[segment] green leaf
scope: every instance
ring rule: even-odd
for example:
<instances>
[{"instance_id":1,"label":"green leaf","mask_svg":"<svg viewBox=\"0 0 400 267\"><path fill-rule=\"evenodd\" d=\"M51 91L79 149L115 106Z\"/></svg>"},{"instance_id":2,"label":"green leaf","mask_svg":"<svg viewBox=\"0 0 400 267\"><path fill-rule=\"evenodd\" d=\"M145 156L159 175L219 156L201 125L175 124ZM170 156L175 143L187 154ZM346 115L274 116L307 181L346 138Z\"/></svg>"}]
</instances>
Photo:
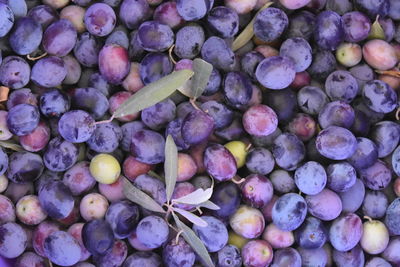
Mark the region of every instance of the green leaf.
<instances>
[{"instance_id":1,"label":"green leaf","mask_svg":"<svg viewBox=\"0 0 400 267\"><path fill-rule=\"evenodd\" d=\"M175 71L168 75L154 82L147 85L141 89L129 98L114 112L113 116L117 118L132 114L140 111L146 108L154 105L167 98L193 76L194 72L189 70L182 70L178 71Z\"/></svg>"},{"instance_id":2,"label":"green leaf","mask_svg":"<svg viewBox=\"0 0 400 267\"><path fill-rule=\"evenodd\" d=\"M164 210L158 203L145 193L133 185L128 179L124 177L123 180L123 191L126 197L133 202L143 207L144 208L155 212L166 213Z\"/></svg>"},{"instance_id":3,"label":"green leaf","mask_svg":"<svg viewBox=\"0 0 400 267\"><path fill-rule=\"evenodd\" d=\"M264 9L268 8L269 6L273 4L273 2L267 2L256 14L249 24L246 27L233 42L232 45L232 50L235 51L241 48L242 47L249 41L253 38L254 32L253 28L255 20L255 18L258 14L258 13Z\"/></svg>"},{"instance_id":4,"label":"green leaf","mask_svg":"<svg viewBox=\"0 0 400 267\"><path fill-rule=\"evenodd\" d=\"M368 38L369 39L380 39L384 40L385 38L385 33L382 27L379 22L379 15L378 15L374 23L372 24Z\"/></svg>"},{"instance_id":5,"label":"green leaf","mask_svg":"<svg viewBox=\"0 0 400 267\"><path fill-rule=\"evenodd\" d=\"M10 141L0 141L0 146L4 148L13 150L18 152L23 151L25 150L18 144Z\"/></svg>"},{"instance_id":6,"label":"green leaf","mask_svg":"<svg viewBox=\"0 0 400 267\"><path fill-rule=\"evenodd\" d=\"M165 178L155 172L156 171L150 170L147 174L156 178L165 183Z\"/></svg>"},{"instance_id":7,"label":"green leaf","mask_svg":"<svg viewBox=\"0 0 400 267\"><path fill-rule=\"evenodd\" d=\"M172 214L174 218L176 224L179 229L182 230L182 235L183 237L186 241L193 249L202 260L206 267L215 267L207 250L203 243L197 236L192 229L191 229L179 220L179 218L174 214Z\"/></svg>"},{"instance_id":8,"label":"green leaf","mask_svg":"<svg viewBox=\"0 0 400 267\"><path fill-rule=\"evenodd\" d=\"M219 210L220 208L219 206L209 200L207 201L206 201L197 205L197 207L202 208L206 208L212 210Z\"/></svg>"},{"instance_id":9,"label":"green leaf","mask_svg":"<svg viewBox=\"0 0 400 267\"><path fill-rule=\"evenodd\" d=\"M178 174L178 154L177 147L171 135L168 135L166 140L165 151L165 159L164 168L165 176L166 190L167 202L171 199L175 186Z\"/></svg>"},{"instance_id":10,"label":"green leaf","mask_svg":"<svg viewBox=\"0 0 400 267\"><path fill-rule=\"evenodd\" d=\"M174 203L179 203L186 204L197 205L202 203L205 202L211 198L213 192L213 188L211 187L204 190L201 188L199 188L193 192L180 198L171 200Z\"/></svg>"},{"instance_id":11,"label":"green leaf","mask_svg":"<svg viewBox=\"0 0 400 267\"><path fill-rule=\"evenodd\" d=\"M185 210L179 208L173 207L173 210L178 213L180 214L194 224L200 227L204 227L208 226L208 223L204 220L198 216L192 213Z\"/></svg>"},{"instance_id":12,"label":"green leaf","mask_svg":"<svg viewBox=\"0 0 400 267\"><path fill-rule=\"evenodd\" d=\"M196 58L193 62L193 67L194 75L192 79L191 90L192 88L192 95L188 97L190 97L195 99L201 96L207 86L210 77L213 69L213 66L209 63L200 58Z\"/></svg>"}]
</instances>

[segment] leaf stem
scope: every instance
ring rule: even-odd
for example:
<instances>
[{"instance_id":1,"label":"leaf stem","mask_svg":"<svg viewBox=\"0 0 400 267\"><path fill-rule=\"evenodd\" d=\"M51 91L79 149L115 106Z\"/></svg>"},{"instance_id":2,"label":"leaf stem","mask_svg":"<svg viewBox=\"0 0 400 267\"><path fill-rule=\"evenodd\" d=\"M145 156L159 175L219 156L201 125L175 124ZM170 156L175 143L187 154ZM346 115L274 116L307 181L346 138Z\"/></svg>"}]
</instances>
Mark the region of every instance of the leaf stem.
<instances>
[{"instance_id":1,"label":"leaf stem","mask_svg":"<svg viewBox=\"0 0 400 267\"><path fill-rule=\"evenodd\" d=\"M199 213L201 216L203 213L203 212L200 207L196 207L196 209Z\"/></svg>"},{"instance_id":2,"label":"leaf stem","mask_svg":"<svg viewBox=\"0 0 400 267\"><path fill-rule=\"evenodd\" d=\"M173 208L171 204L167 203L167 204L162 205L166 207L167 207L167 211L165 217L164 215L164 219L170 228L171 228L177 232L181 231L180 230L172 225L173 224L169 223L169 219L171 214L174 214Z\"/></svg>"}]
</instances>

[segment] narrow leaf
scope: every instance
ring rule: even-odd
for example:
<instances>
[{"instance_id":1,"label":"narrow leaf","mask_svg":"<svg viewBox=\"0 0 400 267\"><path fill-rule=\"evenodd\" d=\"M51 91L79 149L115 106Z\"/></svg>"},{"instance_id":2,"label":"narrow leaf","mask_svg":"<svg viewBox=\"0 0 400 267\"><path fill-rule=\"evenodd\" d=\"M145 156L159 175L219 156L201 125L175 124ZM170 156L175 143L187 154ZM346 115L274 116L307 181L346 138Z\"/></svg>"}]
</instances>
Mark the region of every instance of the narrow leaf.
<instances>
[{"instance_id":1,"label":"narrow leaf","mask_svg":"<svg viewBox=\"0 0 400 267\"><path fill-rule=\"evenodd\" d=\"M205 208L212 210L219 210L220 208L219 206L209 200L207 201L206 201L197 205L197 207L202 208L202 207Z\"/></svg>"},{"instance_id":2,"label":"narrow leaf","mask_svg":"<svg viewBox=\"0 0 400 267\"><path fill-rule=\"evenodd\" d=\"M378 15L375 21L371 26L370 32L368 38L369 39L380 39L384 40L385 38L385 33L380 23L379 22L379 15Z\"/></svg>"},{"instance_id":3,"label":"narrow leaf","mask_svg":"<svg viewBox=\"0 0 400 267\"><path fill-rule=\"evenodd\" d=\"M255 18L258 14L258 13L264 9L268 8L269 6L273 4L273 2L267 2L256 14L254 17L246 27L233 42L232 45L232 50L235 51L241 48L242 47L249 41L253 38L254 32L253 28L255 20Z\"/></svg>"},{"instance_id":4,"label":"narrow leaf","mask_svg":"<svg viewBox=\"0 0 400 267\"><path fill-rule=\"evenodd\" d=\"M192 92L192 81L194 80L190 79L188 81L178 88L177 89L179 92L188 97L191 98Z\"/></svg>"},{"instance_id":5,"label":"narrow leaf","mask_svg":"<svg viewBox=\"0 0 400 267\"><path fill-rule=\"evenodd\" d=\"M123 179L123 191L126 197L133 202L141 206L146 209L156 212L165 213L163 209L158 203L145 193L133 185L128 179L124 178Z\"/></svg>"},{"instance_id":6,"label":"narrow leaf","mask_svg":"<svg viewBox=\"0 0 400 267\"><path fill-rule=\"evenodd\" d=\"M18 152L23 151L25 150L18 144L10 141L0 141L0 146L4 148L13 150Z\"/></svg>"},{"instance_id":7,"label":"narrow leaf","mask_svg":"<svg viewBox=\"0 0 400 267\"><path fill-rule=\"evenodd\" d=\"M147 174L156 178L163 182L165 182L165 178L155 172L156 171L150 170Z\"/></svg>"},{"instance_id":8,"label":"narrow leaf","mask_svg":"<svg viewBox=\"0 0 400 267\"><path fill-rule=\"evenodd\" d=\"M178 213L180 214L194 224L200 227L204 227L208 226L208 223L204 220L198 216L192 213L185 210L179 208L173 207L173 210Z\"/></svg>"},{"instance_id":9,"label":"narrow leaf","mask_svg":"<svg viewBox=\"0 0 400 267\"><path fill-rule=\"evenodd\" d=\"M215 266L206 248L203 243L197 236L192 229L191 229L179 220L179 219L174 213L173 215L174 219L177 226L181 231L182 229L182 235L183 237L186 241L193 249L202 260L205 265L205 266L210 267L215 267Z\"/></svg>"},{"instance_id":10,"label":"narrow leaf","mask_svg":"<svg viewBox=\"0 0 400 267\"><path fill-rule=\"evenodd\" d=\"M196 58L193 62L193 67L194 75L192 79L192 94L191 98L195 99L201 96L207 86L210 77L213 69L213 66L209 63L200 58Z\"/></svg>"},{"instance_id":11,"label":"narrow leaf","mask_svg":"<svg viewBox=\"0 0 400 267\"><path fill-rule=\"evenodd\" d=\"M165 174L166 192L167 200L168 202L171 198L175 187L176 181L178 174L178 154L177 147L171 135L168 135L166 140L165 151L165 157L164 170Z\"/></svg>"},{"instance_id":12,"label":"narrow leaf","mask_svg":"<svg viewBox=\"0 0 400 267\"><path fill-rule=\"evenodd\" d=\"M192 77L194 73L189 70L181 70L179 71L175 71L168 75L154 82L147 85L141 89L136 93L129 98L114 112L113 116L117 118L132 114L140 111L146 108L154 105L167 98Z\"/></svg>"},{"instance_id":13,"label":"narrow leaf","mask_svg":"<svg viewBox=\"0 0 400 267\"><path fill-rule=\"evenodd\" d=\"M205 190L204 190L201 188L200 188L189 194L177 199L173 199L172 201L176 203L189 204L193 205L197 205L201 203L205 202L211 198L213 192L213 188L212 187Z\"/></svg>"}]
</instances>

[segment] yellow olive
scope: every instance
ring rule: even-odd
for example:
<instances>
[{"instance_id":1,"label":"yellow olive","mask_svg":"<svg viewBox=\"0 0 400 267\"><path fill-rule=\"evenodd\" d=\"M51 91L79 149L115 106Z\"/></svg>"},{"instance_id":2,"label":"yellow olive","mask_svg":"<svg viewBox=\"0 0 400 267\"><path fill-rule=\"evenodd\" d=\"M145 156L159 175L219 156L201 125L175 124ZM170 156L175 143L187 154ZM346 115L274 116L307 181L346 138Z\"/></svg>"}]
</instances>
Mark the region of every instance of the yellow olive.
<instances>
[{"instance_id":1,"label":"yellow olive","mask_svg":"<svg viewBox=\"0 0 400 267\"><path fill-rule=\"evenodd\" d=\"M368 218L370 220L363 224L363 232L360 243L364 251L372 255L379 254L385 250L389 242L389 234L388 230L385 225L385 224L377 220L373 220Z\"/></svg>"},{"instance_id":2,"label":"yellow olive","mask_svg":"<svg viewBox=\"0 0 400 267\"><path fill-rule=\"evenodd\" d=\"M246 162L247 150L246 148L247 146L244 142L240 141L233 141L226 143L225 146L231 153L234 157L236 161L237 165L237 168L240 168L244 166Z\"/></svg>"},{"instance_id":3,"label":"yellow olive","mask_svg":"<svg viewBox=\"0 0 400 267\"><path fill-rule=\"evenodd\" d=\"M119 162L112 156L108 154L98 154L91 160L90 167L90 172L93 177L100 183L105 184L111 184L117 181L119 177L121 172L121 168Z\"/></svg>"},{"instance_id":4,"label":"yellow olive","mask_svg":"<svg viewBox=\"0 0 400 267\"><path fill-rule=\"evenodd\" d=\"M336 58L340 64L341 64L347 67L351 67L357 65L362 59L362 51L361 47L357 44L353 43L343 43L337 48L336 53Z\"/></svg>"},{"instance_id":5,"label":"yellow olive","mask_svg":"<svg viewBox=\"0 0 400 267\"><path fill-rule=\"evenodd\" d=\"M229 234L228 244L233 245L240 249L246 244L249 240L237 234L233 231L230 231Z\"/></svg>"},{"instance_id":6,"label":"yellow olive","mask_svg":"<svg viewBox=\"0 0 400 267\"><path fill-rule=\"evenodd\" d=\"M265 221L263 215L260 210L250 207L251 206L241 205L238 209L231 217L229 222L232 229L237 234L245 238L251 239L259 237L263 233L265 226Z\"/></svg>"}]
</instances>

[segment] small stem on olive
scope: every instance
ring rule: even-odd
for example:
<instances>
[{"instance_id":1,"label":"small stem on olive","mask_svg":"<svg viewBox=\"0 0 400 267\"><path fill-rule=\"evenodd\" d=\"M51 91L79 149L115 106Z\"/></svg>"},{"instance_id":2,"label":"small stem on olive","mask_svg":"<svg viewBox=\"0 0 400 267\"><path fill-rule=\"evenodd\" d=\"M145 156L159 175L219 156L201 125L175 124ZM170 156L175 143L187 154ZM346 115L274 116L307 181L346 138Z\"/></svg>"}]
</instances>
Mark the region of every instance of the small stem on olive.
<instances>
[{"instance_id":1,"label":"small stem on olive","mask_svg":"<svg viewBox=\"0 0 400 267\"><path fill-rule=\"evenodd\" d=\"M169 55L169 58L173 63L175 66L177 62L176 61L174 58L172 52L173 54L173 50L175 46L176 45L172 45L169 49L168 51Z\"/></svg>"},{"instance_id":2,"label":"small stem on olive","mask_svg":"<svg viewBox=\"0 0 400 267\"><path fill-rule=\"evenodd\" d=\"M367 216L365 216L362 218L369 220L367 221L372 222L373 221L371 217Z\"/></svg>"},{"instance_id":3,"label":"small stem on olive","mask_svg":"<svg viewBox=\"0 0 400 267\"><path fill-rule=\"evenodd\" d=\"M193 107L197 110L202 110L197 106L196 101L196 100L192 98L191 97L189 101Z\"/></svg>"},{"instance_id":4,"label":"small stem on olive","mask_svg":"<svg viewBox=\"0 0 400 267\"><path fill-rule=\"evenodd\" d=\"M400 120L400 106L396 111L395 116L396 120Z\"/></svg>"},{"instance_id":5,"label":"small stem on olive","mask_svg":"<svg viewBox=\"0 0 400 267\"><path fill-rule=\"evenodd\" d=\"M245 151L247 152L251 149L252 145L252 143L250 143L246 146Z\"/></svg>"},{"instance_id":6,"label":"small stem on olive","mask_svg":"<svg viewBox=\"0 0 400 267\"><path fill-rule=\"evenodd\" d=\"M46 56L47 56L47 52L43 53L43 54L36 57L32 57L31 55L27 55L27 59L32 60L30 61L35 61L40 59Z\"/></svg>"},{"instance_id":7,"label":"small stem on olive","mask_svg":"<svg viewBox=\"0 0 400 267\"><path fill-rule=\"evenodd\" d=\"M239 185L245 181L247 179L243 178L242 178L237 175L235 177L231 179L232 182ZM238 178L240 179L237 179Z\"/></svg>"},{"instance_id":8,"label":"small stem on olive","mask_svg":"<svg viewBox=\"0 0 400 267\"><path fill-rule=\"evenodd\" d=\"M107 123L113 122L112 121L115 117L113 114L110 119L106 120L100 121L95 122L94 125L102 124Z\"/></svg>"}]
</instances>

